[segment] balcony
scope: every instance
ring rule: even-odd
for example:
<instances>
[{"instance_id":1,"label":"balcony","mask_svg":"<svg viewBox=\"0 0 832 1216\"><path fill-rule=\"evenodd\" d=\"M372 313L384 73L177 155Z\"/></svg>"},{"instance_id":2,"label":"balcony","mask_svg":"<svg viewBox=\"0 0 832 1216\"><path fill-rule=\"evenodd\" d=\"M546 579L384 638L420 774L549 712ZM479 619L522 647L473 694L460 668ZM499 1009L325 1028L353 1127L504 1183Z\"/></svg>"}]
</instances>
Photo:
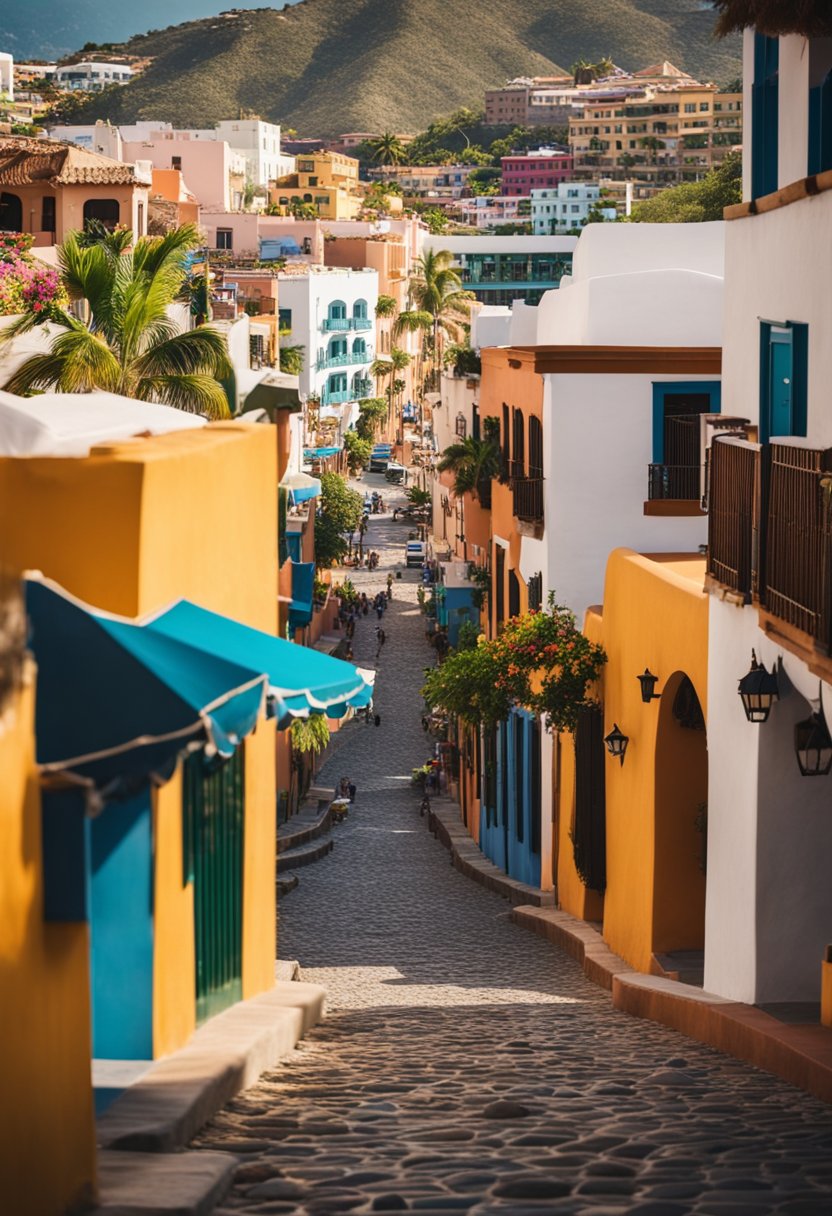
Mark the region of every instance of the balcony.
<instances>
[{"instance_id":1,"label":"balcony","mask_svg":"<svg viewBox=\"0 0 832 1216\"><path fill-rule=\"evenodd\" d=\"M322 323L321 327L324 332L343 331L348 331L351 327L351 320L348 318L336 318L328 317Z\"/></svg>"},{"instance_id":2,"label":"balcony","mask_svg":"<svg viewBox=\"0 0 832 1216\"><path fill-rule=\"evenodd\" d=\"M518 530L522 534L527 534L542 538L544 518L543 479L539 477L523 477L512 480L513 513L519 524Z\"/></svg>"},{"instance_id":3,"label":"balcony","mask_svg":"<svg viewBox=\"0 0 832 1216\"><path fill-rule=\"evenodd\" d=\"M728 438L713 443L710 456L708 575L715 582L760 607L763 627L773 624L781 636L790 639L798 653L813 656L832 653L832 525L828 505L828 487L832 473L832 450L809 446L805 440L784 439L762 446Z\"/></svg>"},{"instance_id":4,"label":"balcony","mask_svg":"<svg viewBox=\"0 0 832 1216\"><path fill-rule=\"evenodd\" d=\"M373 386L371 380L367 378L356 379L353 388L353 399L368 397L372 390Z\"/></svg>"},{"instance_id":5,"label":"balcony","mask_svg":"<svg viewBox=\"0 0 832 1216\"><path fill-rule=\"evenodd\" d=\"M355 365L365 365L371 363L373 356L369 351L359 352L360 353L350 352L332 356L317 361L316 366L316 370L324 370L341 367Z\"/></svg>"},{"instance_id":6,"label":"balcony","mask_svg":"<svg viewBox=\"0 0 832 1216\"><path fill-rule=\"evenodd\" d=\"M332 405L343 404L354 399L349 390L344 390L332 391L324 389L321 395L321 405Z\"/></svg>"},{"instance_id":7,"label":"balcony","mask_svg":"<svg viewBox=\"0 0 832 1216\"><path fill-rule=\"evenodd\" d=\"M370 331L373 327L373 322L371 318L367 317L354 317L350 319L349 326L352 330L359 331Z\"/></svg>"},{"instance_id":8,"label":"balcony","mask_svg":"<svg viewBox=\"0 0 832 1216\"><path fill-rule=\"evenodd\" d=\"M701 467L699 463L691 465L656 464L648 465L648 502L676 502L683 501L695 503L698 507L700 496Z\"/></svg>"}]
</instances>

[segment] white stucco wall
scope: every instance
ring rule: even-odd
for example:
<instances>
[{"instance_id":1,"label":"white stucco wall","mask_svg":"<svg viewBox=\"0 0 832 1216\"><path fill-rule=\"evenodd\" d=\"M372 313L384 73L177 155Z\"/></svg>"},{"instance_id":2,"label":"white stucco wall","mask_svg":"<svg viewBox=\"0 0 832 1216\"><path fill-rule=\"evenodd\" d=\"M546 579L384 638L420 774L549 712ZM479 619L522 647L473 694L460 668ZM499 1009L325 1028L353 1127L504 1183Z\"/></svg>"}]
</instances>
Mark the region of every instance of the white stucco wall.
<instances>
[{"instance_id":1,"label":"white stucco wall","mask_svg":"<svg viewBox=\"0 0 832 1216\"><path fill-rule=\"evenodd\" d=\"M612 549L623 545L642 552L691 552L706 541L707 530L705 517L644 516L643 507L648 491L648 466L652 459L652 381L666 383L696 379L677 375L545 375L544 380L544 462L546 538L548 549L548 587L582 619L588 607L602 602L607 557Z\"/></svg>"},{"instance_id":2,"label":"white stucco wall","mask_svg":"<svg viewBox=\"0 0 832 1216\"><path fill-rule=\"evenodd\" d=\"M723 411L759 420L760 373L760 320L808 323L808 436L823 445L832 445L832 411L828 404L829 385L832 381L832 345L827 338L832 331L832 293L829 288L829 251L832 247L832 191L795 202L777 210L727 223Z\"/></svg>"},{"instance_id":3,"label":"white stucco wall","mask_svg":"<svg viewBox=\"0 0 832 1216\"><path fill-rule=\"evenodd\" d=\"M710 609L708 720L709 781L705 967L704 988L730 999L751 1003L819 1000L821 964L825 945L832 939L832 886L829 863L832 852L832 777L806 778L800 775L793 747L794 724L810 716L809 698L819 697L819 682L800 661L768 640L758 628L756 609L737 607L712 597ZM781 659L780 698L765 725L747 723L736 684L749 668L752 647L770 671ZM832 718L832 688L822 686L826 718Z\"/></svg>"},{"instance_id":4,"label":"white stucco wall","mask_svg":"<svg viewBox=\"0 0 832 1216\"><path fill-rule=\"evenodd\" d=\"M780 37L779 52L779 115L778 138L778 182L781 187L805 177L808 170L808 139L809 42L801 36Z\"/></svg>"},{"instance_id":5,"label":"white stucco wall","mask_svg":"<svg viewBox=\"0 0 832 1216\"><path fill-rule=\"evenodd\" d=\"M481 305L471 309L471 346L475 349L505 345L512 341L511 332L513 311L509 306Z\"/></svg>"},{"instance_id":6,"label":"white stucco wall","mask_svg":"<svg viewBox=\"0 0 832 1216\"><path fill-rule=\"evenodd\" d=\"M690 268L704 274L722 276L724 260L724 226L722 222L699 224L664 224L590 225L582 232L573 255L572 281L653 269Z\"/></svg>"}]
</instances>

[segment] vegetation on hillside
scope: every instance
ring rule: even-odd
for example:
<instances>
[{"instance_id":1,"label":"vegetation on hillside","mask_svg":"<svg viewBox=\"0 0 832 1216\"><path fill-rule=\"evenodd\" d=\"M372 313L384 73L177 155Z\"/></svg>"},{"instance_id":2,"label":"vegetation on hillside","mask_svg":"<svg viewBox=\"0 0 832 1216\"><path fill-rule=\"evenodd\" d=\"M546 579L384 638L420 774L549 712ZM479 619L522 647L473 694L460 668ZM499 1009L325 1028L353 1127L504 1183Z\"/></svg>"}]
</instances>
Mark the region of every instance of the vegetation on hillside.
<instances>
[{"instance_id":1,"label":"vegetation on hillside","mask_svg":"<svg viewBox=\"0 0 832 1216\"><path fill-rule=\"evenodd\" d=\"M741 201L741 156L731 153L720 167L707 174L701 181L688 183L664 190L653 198L634 206L630 222L643 223L683 223L722 220L724 208Z\"/></svg>"},{"instance_id":2,"label":"vegetation on hillside","mask_svg":"<svg viewBox=\"0 0 832 1216\"><path fill-rule=\"evenodd\" d=\"M626 69L668 59L702 77L724 81L739 70L739 39L713 40L714 13L706 8L673 13L665 0L601 0L589 7L584 0L503 0L499 5L483 6L479 0L458 0L451 6L436 0L415 0L395 8L386 0L307 0L286 9L239 10L134 37L120 49L151 61L145 73L127 85L88 100L77 118L105 117L123 122L150 117L196 127L247 111L323 137L354 129L387 132L416 131L451 108L482 105L483 91L517 75L550 75L581 58L596 62L614 49L616 61Z\"/></svg>"}]
</instances>

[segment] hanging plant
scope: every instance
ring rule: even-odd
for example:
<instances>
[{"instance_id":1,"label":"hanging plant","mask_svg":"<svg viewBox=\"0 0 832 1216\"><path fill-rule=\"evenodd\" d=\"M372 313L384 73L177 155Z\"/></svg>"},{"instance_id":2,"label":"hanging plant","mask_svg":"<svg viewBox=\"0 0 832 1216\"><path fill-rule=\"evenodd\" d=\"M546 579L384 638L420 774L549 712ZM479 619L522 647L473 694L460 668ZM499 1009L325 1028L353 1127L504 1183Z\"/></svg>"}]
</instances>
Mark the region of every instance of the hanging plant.
<instances>
[{"instance_id":1,"label":"hanging plant","mask_svg":"<svg viewBox=\"0 0 832 1216\"><path fill-rule=\"evenodd\" d=\"M295 718L289 729L291 743L294 750L298 752L309 752L317 754L327 746L330 738L330 734L325 717L321 715L313 715L306 719L300 718Z\"/></svg>"}]
</instances>

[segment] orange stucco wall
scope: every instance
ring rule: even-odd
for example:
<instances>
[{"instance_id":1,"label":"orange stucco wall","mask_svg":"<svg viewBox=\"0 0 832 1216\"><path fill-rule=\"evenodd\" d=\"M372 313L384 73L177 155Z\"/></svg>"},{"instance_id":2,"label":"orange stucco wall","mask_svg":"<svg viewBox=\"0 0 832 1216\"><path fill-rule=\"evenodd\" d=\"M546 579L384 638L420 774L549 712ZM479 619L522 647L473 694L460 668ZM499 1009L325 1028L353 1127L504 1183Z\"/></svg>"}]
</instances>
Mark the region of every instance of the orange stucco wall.
<instances>
[{"instance_id":1,"label":"orange stucco wall","mask_svg":"<svg viewBox=\"0 0 832 1216\"><path fill-rule=\"evenodd\" d=\"M42 909L41 833L40 800L34 758L34 670L28 669L25 688L5 706L0 721L0 930L0 1070L3 1079L0 1106L0 1175L3 1181L3 1209L18 1216L59 1216L70 1203L90 1197L94 1179L94 1132L90 1070L89 942L86 924L44 924Z\"/></svg>"}]
</instances>

